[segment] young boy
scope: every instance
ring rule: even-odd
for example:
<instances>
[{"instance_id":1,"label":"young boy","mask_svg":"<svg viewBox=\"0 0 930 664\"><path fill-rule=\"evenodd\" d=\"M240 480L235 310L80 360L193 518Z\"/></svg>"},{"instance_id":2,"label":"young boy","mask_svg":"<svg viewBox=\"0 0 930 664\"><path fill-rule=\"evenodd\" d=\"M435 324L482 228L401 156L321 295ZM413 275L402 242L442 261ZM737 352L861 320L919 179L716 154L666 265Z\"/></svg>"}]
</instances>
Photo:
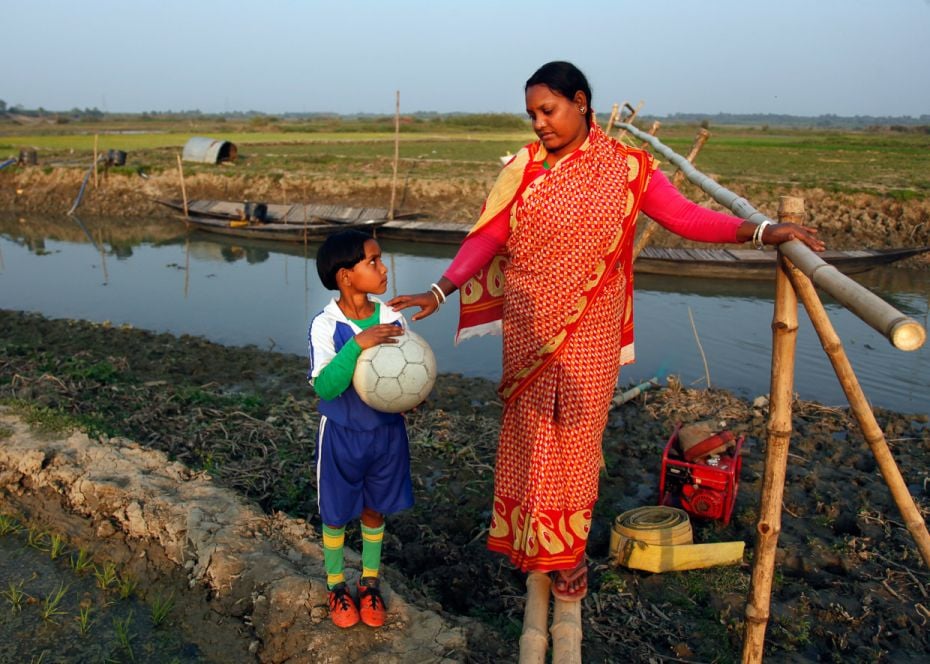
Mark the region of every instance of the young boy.
<instances>
[{"instance_id":1,"label":"young boy","mask_svg":"<svg viewBox=\"0 0 930 664\"><path fill-rule=\"evenodd\" d=\"M318 502L323 524L324 563L326 568L330 615L334 624L345 629L361 621L374 628L384 625L386 608L380 593L378 580L385 515L413 506L408 440L403 415L378 412L363 402L352 386L352 378L361 350L383 343L395 343L405 324L403 316L370 295L387 291L387 270L381 259L381 249L375 240L359 231L343 231L328 237L318 251L316 263L321 282L328 289L340 292L311 322L309 332L310 381L319 397L320 424L317 445ZM345 583L343 547L346 522L361 516L363 574L357 585L358 605Z\"/></svg>"}]
</instances>

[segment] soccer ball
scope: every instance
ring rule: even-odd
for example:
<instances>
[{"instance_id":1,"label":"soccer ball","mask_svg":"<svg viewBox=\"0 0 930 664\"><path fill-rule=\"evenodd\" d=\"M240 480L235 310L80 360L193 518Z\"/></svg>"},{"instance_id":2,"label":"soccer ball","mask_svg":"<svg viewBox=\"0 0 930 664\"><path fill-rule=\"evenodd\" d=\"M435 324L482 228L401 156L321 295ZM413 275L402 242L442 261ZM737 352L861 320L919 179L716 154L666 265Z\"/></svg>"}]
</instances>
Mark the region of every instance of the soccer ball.
<instances>
[{"instance_id":1,"label":"soccer ball","mask_svg":"<svg viewBox=\"0 0 930 664\"><path fill-rule=\"evenodd\" d=\"M436 361L433 351L423 338L408 329L402 335L395 337L397 344L380 344L363 350L359 357L353 377L353 385L362 400L371 407L382 412L396 413L406 411L420 404L427 396L435 383L436 373Z\"/></svg>"}]
</instances>

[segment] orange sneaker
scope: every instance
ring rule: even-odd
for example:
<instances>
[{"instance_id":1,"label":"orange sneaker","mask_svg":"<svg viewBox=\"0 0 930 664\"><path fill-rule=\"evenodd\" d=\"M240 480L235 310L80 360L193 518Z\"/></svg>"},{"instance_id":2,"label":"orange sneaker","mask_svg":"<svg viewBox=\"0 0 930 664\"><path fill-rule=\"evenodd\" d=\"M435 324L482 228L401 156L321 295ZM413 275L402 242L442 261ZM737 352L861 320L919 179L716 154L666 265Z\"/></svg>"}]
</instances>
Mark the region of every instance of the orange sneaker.
<instances>
[{"instance_id":1,"label":"orange sneaker","mask_svg":"<svg viewBox=\"0 0 930 664\"><path fill-rule=\"evenodd\" d=\"M359 622L359 613L355 603L345 583L339 583L330 591L328 603L331 620L337 627L344 628L348 628L353 626Z\"/></svg>"},{"instance_id":2,"label":"orange sneaker","mask_svg":"<svg viewBox=\"0 0 930 664\"><path fill-rule=\"evenodd\" d=\"M357 588L358 592L360 616L363 623L372 627L380 627L384 625L386 616L386 606L380 592L378 578L368 578L360 579Z\"/></svg>"}]
</instances>

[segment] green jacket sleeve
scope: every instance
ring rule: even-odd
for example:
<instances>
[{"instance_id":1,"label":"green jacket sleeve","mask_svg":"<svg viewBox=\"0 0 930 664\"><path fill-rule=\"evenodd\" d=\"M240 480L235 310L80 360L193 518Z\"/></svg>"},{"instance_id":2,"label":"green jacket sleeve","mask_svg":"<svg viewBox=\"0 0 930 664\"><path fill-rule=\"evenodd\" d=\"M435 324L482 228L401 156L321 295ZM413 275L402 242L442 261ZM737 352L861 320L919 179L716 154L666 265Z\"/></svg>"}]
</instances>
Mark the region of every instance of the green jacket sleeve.
<instances>
[{"instance_id":1,"label":"green jacket sleeve","mask_svg":"<svg viewBox=\"0 0 930 664\"><path fill-rule=\"evenodd\" d=\"M324 367L313 381L313 386L320 399L331 400L341 395L351 384L358 358L362 350L353 337L340 349L331 362Z\"/></svg>"}]
</instances>

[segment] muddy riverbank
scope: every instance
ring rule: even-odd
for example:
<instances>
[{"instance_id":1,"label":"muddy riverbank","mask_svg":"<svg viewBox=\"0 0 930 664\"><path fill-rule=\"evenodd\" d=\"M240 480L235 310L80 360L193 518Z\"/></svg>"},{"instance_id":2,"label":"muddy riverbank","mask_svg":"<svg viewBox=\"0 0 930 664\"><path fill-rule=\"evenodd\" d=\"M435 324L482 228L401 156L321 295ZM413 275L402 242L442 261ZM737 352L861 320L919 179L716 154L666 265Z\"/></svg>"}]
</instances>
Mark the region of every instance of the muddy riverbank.
<instances>
[{"instance_id":1,"label":"muddy riverbank","mask_svg":"<svg viewBox=\"0 0 930 664\"><path fill-rule=\"evenodd\" d=\"M584 601L585 661L737 661L739 655L765 447L766 401L747 402L721 390L687 390L674 382L613 411L604 444L606 466L589 547L592 565L591 593ZM121 436L231 490L266 514L281 512L317 528L311 453L316 420L314 397L305 385L303 357L215 345L198 338L172 336L2 311L0 315L0 395L5 403L62 415L94 435ZM797 401L766 656L768 661L918 662L930 656L928 631L930 580L869 451L848 411ZM523 578L484 548L500 403L490 382L444 374L427 403L409 415L417 505L410 511L389 518L385 547L386 577L395 593L414 609L435 612L449 624L464 628L465 644L449 656L460 661L488 662L515 661L524 594ZM710 417L726 422L733 431L747 434L739 493L732 523L696 522L696 542L745 540L748 550L742 566L655 576L611 566L608 556L609 522L620 512L657 501L661 449L675 423ZM925 515L930 511L930 429L927 415L876 411L910 491ZM349 546L358 546L358 532L349 532Z\"/></svg>"}]
</instances>

